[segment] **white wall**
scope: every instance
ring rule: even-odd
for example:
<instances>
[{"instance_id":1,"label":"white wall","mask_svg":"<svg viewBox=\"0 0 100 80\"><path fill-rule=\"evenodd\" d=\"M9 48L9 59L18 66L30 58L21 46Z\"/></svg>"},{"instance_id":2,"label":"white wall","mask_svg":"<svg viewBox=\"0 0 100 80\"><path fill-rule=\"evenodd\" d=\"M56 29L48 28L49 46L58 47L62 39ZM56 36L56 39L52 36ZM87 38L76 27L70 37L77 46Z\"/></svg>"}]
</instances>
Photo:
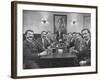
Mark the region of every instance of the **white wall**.
<instances>
[{"instance_id":1,"label":"white wall","mask_svg":"<svg viewBox=\"0 0 100 80\"><path fill-rule=\"evenodd\" d=\"M54 28L54 20L53 22L54 18L53 18L55 14L58 15L56 14L61 15L66 15L67 17L66 28L67 32L80 32L83 28L85 26L90 28L90 18L88 18L87 14L88 15L90 16L88 17L91 17L90 14L86 13L85 14L83 13L64 13L56 12L58 13L54 12L48 12L38 11L24 10L23 13L23 25L24 23L23 27L24 31L23 29L24 33L25 31L30 29L34 31L36 33L41 33L43 31L51 31L53 34ZM48 21L47 22L46 24L42 24L41 22L42 18L44 18ZM73 24L73 22L74 21L77 23Z\"/></svg>"},{"instance_id":2,"label":"white wall","mask_svg":"<svg viewBox=\"0 0 100 80\"><path fill-rule=\"evenodd\" d=\"M13 79L10 78L11 62L11 0L0 0L0 80L15 80ZM36 78L32 79L34 78L26 79L27 80L100 80L100 70L99 68L99 73L97 74L80 75L67 76L51 77L40 78ZM30 0L33 1L48 2L54 3L53 2L59 3L74 4L88 5L100 5L99 2L100 4L100 1L98 0ZM98 66L100 69L100 54L97 55L99 56L98 62ZM99 40L98 45L100 49L100 38L100 37L99 35L98 37L98 42ZM98 33L100 36L100 32L99 33L100 28L100 27L99 27L98 28ZM100 23L100 17L100 16L98 16L99 20ZM100 14L100 12L99 10L98 14ZM100 51L100 50L99 48L98 51L99 51L98 54ZM99 25L97 26L100 26L100 24ZM100 7L99 9L100 11ZM24 80L23 78L22 80Z\"/></svg>"},{"instance_id":3,"label":"white wall","mask_svg":"<svg viewBox=\"0 0 100 80\"><path fill-rule=\"evenodd\" d=\"M83 26L83 14L76 14L78 13L74 14L76 13L72 13L68 15L68 32L80 32L82 30ZM74 25L73 23L73 19L76 23Z\"/></svg>"},{"instance_id":4,"label":"white wall","mask_svg":"<svg viewBox=\"0 0 100 80\"><path fill-rule=\"evenodd\" d=\"M23 15L24 13L23 19L24 17L24 23L23 28L24 26L24 32L29 29L33 30L35 33L41 33L43 31L49 31L53 32L53 17L52 13L48 12L34 11L24 11ZM41 18L46 18L47 19L47 23L46 24L42 24L41 20L43 19Z\"/></svg>"}]
</instances>

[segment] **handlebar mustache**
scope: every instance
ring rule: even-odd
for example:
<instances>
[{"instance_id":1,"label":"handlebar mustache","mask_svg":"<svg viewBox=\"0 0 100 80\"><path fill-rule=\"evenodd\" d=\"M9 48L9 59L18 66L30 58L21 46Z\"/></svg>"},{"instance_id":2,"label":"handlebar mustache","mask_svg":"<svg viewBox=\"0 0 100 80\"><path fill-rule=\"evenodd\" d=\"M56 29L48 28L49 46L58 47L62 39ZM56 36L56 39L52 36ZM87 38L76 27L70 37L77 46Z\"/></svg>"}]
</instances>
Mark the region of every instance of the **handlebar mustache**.
<instances>
[{"instance_id":1,"label":"handlebar mustache","mask_svg":"<svg viewBox=\"0 0 100 80\"><path fill-rule=\"evenodd\" d=\"M28 36L30 37L26 37L29 38L33 38L33 36Z\"/></svg>"}]
</instances>

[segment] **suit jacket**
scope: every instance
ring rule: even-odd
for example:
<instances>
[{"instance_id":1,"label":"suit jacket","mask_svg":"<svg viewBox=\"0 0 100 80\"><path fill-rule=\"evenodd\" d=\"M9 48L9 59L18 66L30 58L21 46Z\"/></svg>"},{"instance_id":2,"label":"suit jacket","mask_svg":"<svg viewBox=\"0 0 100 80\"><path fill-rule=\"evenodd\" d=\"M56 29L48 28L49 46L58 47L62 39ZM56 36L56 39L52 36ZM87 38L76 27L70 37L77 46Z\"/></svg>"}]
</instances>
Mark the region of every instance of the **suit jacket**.
<instances>
[{"instance_id":1,"label":"suit jacket","mask_svg":"<svg viewBox=\"0 0 100 80\"><path fill-rule=\"evenodd\" d=\"M43 44L42 38L38 38L37 40L39 45L43 48L45 49L49 48L47 47L50 46L50 42L46 39L44 39L44 43Z\"/></svg>"},{"instance_id":2,"label":"suit jacket","mask_svg":"<svg viewBox=\"0 0 100 80\"><path fill-rule=\"evenodd\" d=\"M33 67L31 68L37 67L36 62L35 64L35 60L39 58L38 53L42 52L44 50L37 44L36 40L33 40L33 42L30 42L26 40L24 40L23 45L23 62L25 66L25 68L28 67Z\"/></svg>"},{"instance_id":3,"label":"suit jacket","mask_svg":"<svg viewBox=\"0 0 100 80\"><path fill-rule=\"evenodd\" d=\"M59 39L63 39L63 32L62 31L60 32L58 31L54 34L57 34L56 38L58 42Z\"/></svg>"},{"instance_id":4,"label":"suit jacket","mask_svg":"<svg viewBox=\"0 0 100 80\"><path fill-rule=\"evenodd\" d=\"M78 49L79 47L78 52L79 50L78 59L79 61L84 60L90 60L91 59L90 55L91 57L91 49L90 51L91 44L90 43L91 41L88 42L88 45L86 42L82 41L78 42L76 45ZM90 65L90 62L89 63Z\"/></svg>"}]
</instances>

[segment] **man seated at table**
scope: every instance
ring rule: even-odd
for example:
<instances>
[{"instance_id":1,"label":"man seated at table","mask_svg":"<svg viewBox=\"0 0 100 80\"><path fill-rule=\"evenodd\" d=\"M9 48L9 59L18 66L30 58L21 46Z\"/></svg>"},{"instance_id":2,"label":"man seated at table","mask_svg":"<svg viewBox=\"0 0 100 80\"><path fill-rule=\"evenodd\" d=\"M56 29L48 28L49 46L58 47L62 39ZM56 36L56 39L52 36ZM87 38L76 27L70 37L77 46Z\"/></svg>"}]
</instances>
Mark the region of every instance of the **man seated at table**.
<instances>
[{"instance_id":1,"label":"man seated at table","mask_svg":"<svg viewBox=\"0 0 100 80\"><path fill-rule=\"evenodd\" d=\"M41 56L43 55L47 55L47 52L45 51L44 50L40 44L37 44L39 43L35 40L34 36L34 32L31 30L27 30L25 33L25 40L23 42L23 67L24 69L28 69L39 68L39 65L34 61L37 59Z\"/></svg>"},{"instance_id":2,"label":"man seated at table","mask_svg":"<svg viewBox=\"0 0 100 80\"><path fill-rule=\"evenodd\" d=\"M76 39L74 41L74 45L75 46L71 47L71 52L75 54L76 54L77 58L77 61L80 66L85 66L90 65L90 52L91 54L90 47L90 31L87 29L83 29L81 32L81 36L80 33L77 37L76 35ZM87 41L88 41L88 42L87 43Z\"/></svg>"},{"instance_id":3,"label":"man seated at table","mask_svg":"<svg viewBox=\"0 0 100 80\"><path fill-rule=\"evenodd\" d=\"M79 56L80 61L79 64L82 65L91 65L91 38L89 29L83 29L81 32L83 38L86 44L86 48L85 49Z\"/></svg>"},{"instance_id":4,"label":"man seated at table","mask_svg":"<svg viewBox=\"0 0 100 80\"><path fill-rule=\"evenodd\" d=\"M40 44L44 50L48 49L49 45L50 47L51 42L49 38L47 36L48 32L44 31L42 31L41 34L41 38L38 38L37 40L39 45Z\"/></svg>"}]
</instances>

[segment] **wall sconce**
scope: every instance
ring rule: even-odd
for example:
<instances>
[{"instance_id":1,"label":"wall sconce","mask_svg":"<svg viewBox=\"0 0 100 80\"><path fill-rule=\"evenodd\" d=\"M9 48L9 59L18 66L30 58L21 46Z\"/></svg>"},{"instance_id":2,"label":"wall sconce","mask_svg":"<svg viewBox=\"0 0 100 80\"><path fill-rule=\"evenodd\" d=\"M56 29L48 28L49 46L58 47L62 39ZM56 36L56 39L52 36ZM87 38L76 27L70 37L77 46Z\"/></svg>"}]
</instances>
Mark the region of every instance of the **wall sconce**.
<instances>
[{"instance_id":1,"label":"wall sconce","mask_svg":"<svg viewBox=\"0 0 100 80\"><path fill-rule=\"evenodd\" d=\"M73 24L77 23L75 22L77 21L73 21Z\"/></svg>"},{"instance_id":2,"label":"wall sconce","mask_svg":"<svg viewBox=\"0 0 100 80\"><path fill-rule=\"evenodd\" d=\"M47 23L47 19L46 18L42 18L41 21L42 24L46 24Z\"/></svg>"},{"instance_id":3,"label":"wall sconce","mask_svg":"<svg viewBox=\"0 0 100 80\"><path fill-rule=\"evenodd\" d=\"M73 19L72 22L72 24L76 24L77 20L75 19Z\"/></svg>"}]
</instances>

